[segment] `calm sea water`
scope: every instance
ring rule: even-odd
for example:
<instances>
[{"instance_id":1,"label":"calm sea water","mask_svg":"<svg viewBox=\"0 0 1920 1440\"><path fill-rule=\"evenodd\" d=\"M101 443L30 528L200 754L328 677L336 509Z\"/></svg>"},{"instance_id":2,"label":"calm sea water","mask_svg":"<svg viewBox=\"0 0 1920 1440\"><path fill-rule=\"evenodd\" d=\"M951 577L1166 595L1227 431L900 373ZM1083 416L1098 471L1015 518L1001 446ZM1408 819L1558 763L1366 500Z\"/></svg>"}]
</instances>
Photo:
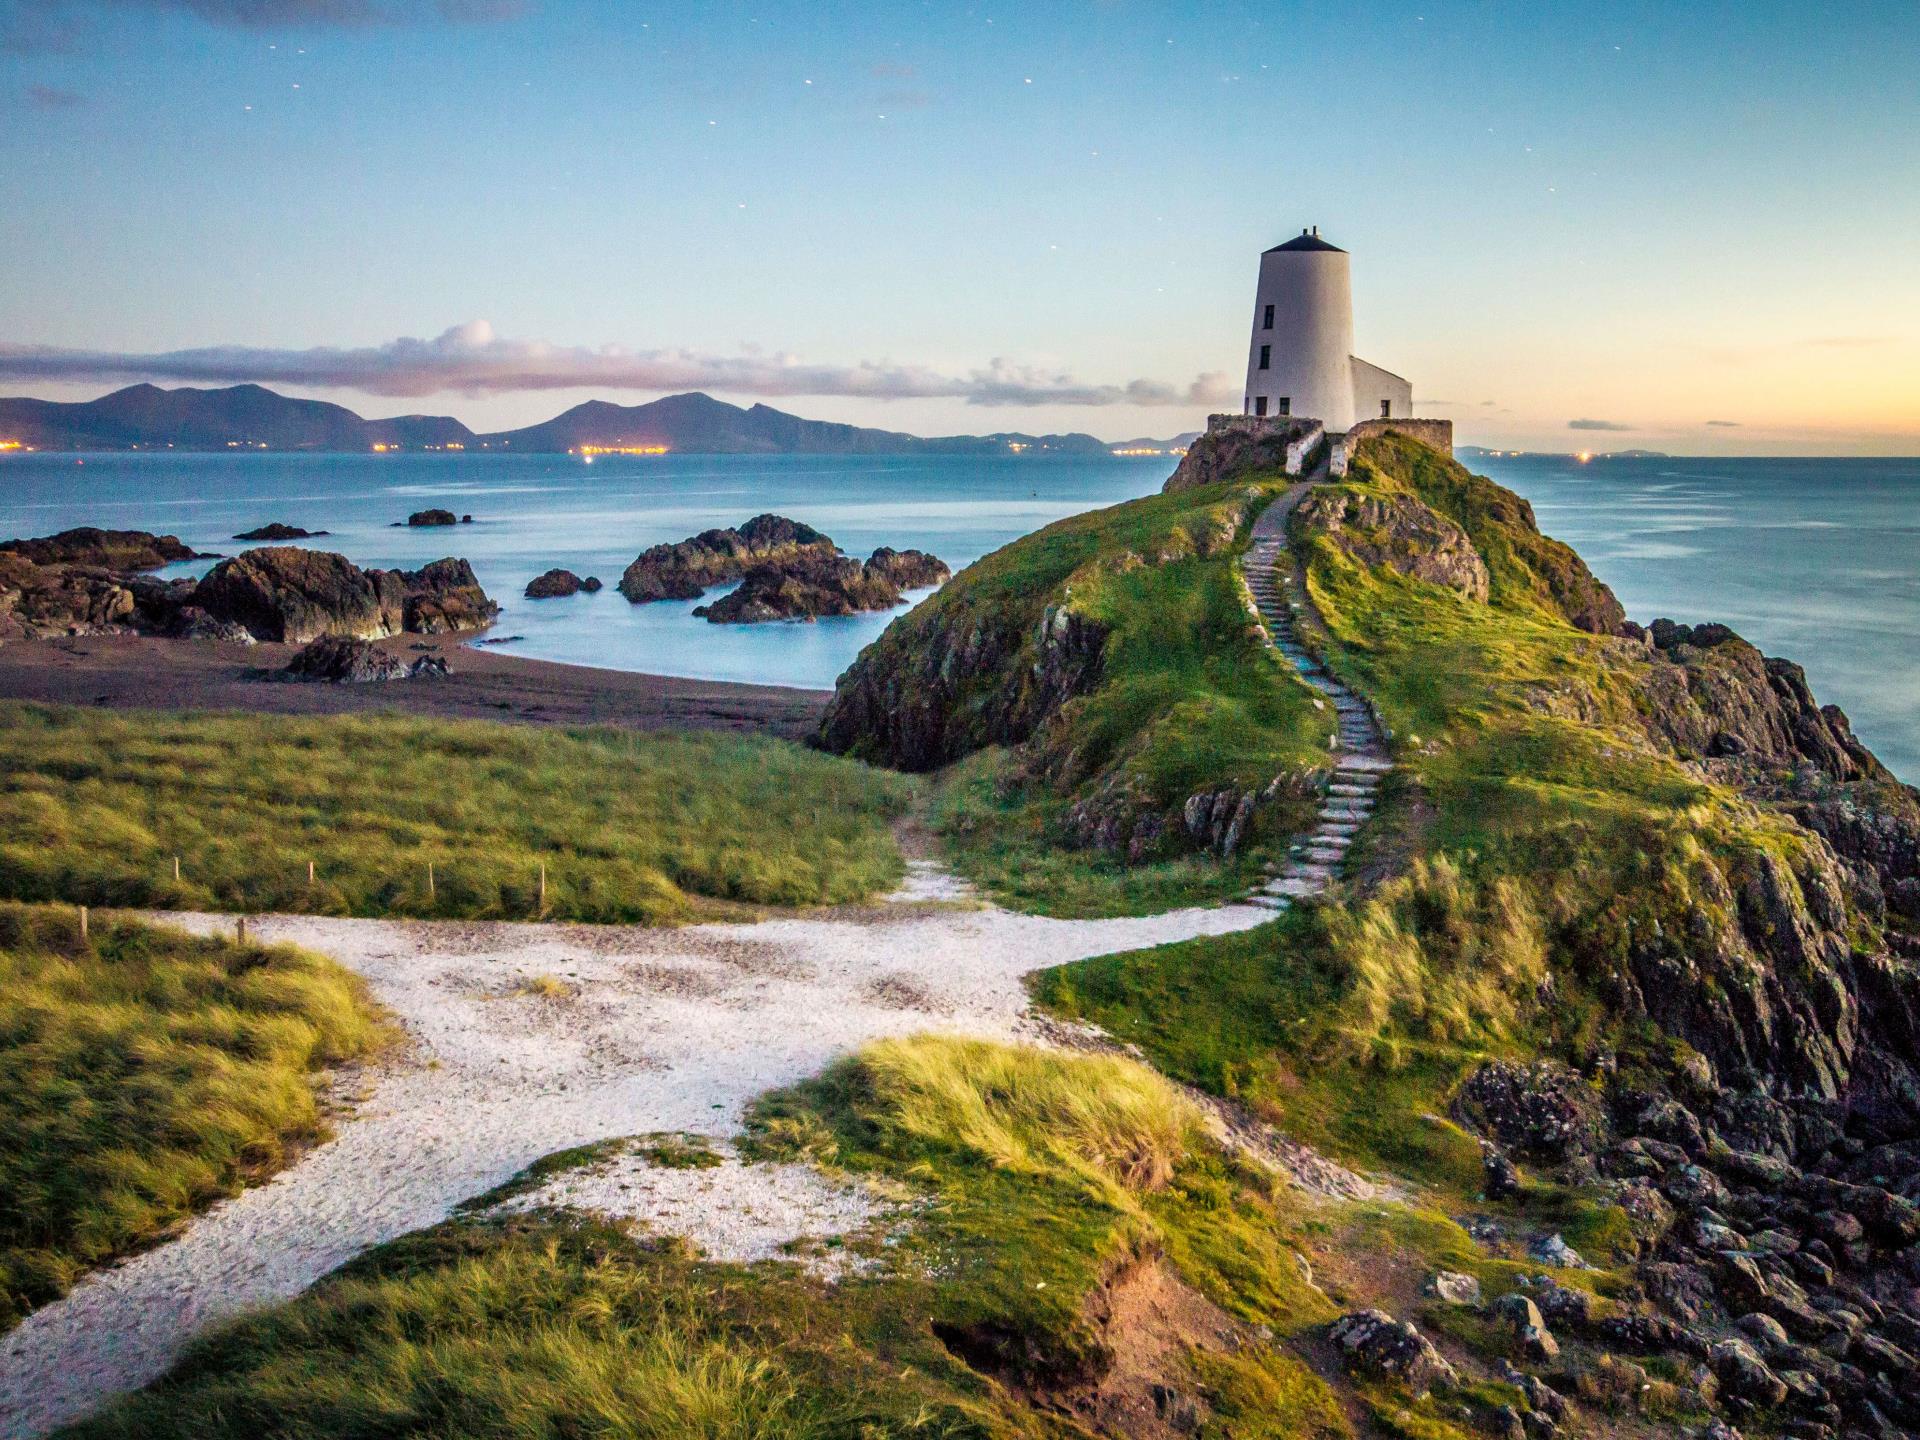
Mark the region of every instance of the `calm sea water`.
<instances>
[{"instance_id":1,"label":"calm sea water","mask_svg":"<svg viewBox=\"0 0 1920 1440\"><path fill-rule=\"evenodd\" d=\"M273 520L334 532L323 544L369 566L414 566L449 553L467 557L504 612L494 636L521 636L507 648L534 657L666 674L826 687L892 617L884 614L797 625L718 627L690 617L693 602L629 606L611 587L640 549L771 510L813 524L861 555L882 544L930 549L956 567L1052 520L1155 491L1171 467L1166 459L602 456L591 466L569 456L150 455L0 457L0 536L43 534L82 523L176 533L199 549L233 553L233 533ZM1862 737L1905 779L1920 777L1920 460L1575 460L1539 456L1476 460L1473 465L1532 500L1543 529L1575 546L1639 620L1725 621L1766 650L1803 663L1820 698L1844 706ZM520 598L527 579L556 564L607 582L601 594L535 602ZM431 505L475 515L475 523L447 530L392 528L409 512Z\"/></svg>"}]
</instances>

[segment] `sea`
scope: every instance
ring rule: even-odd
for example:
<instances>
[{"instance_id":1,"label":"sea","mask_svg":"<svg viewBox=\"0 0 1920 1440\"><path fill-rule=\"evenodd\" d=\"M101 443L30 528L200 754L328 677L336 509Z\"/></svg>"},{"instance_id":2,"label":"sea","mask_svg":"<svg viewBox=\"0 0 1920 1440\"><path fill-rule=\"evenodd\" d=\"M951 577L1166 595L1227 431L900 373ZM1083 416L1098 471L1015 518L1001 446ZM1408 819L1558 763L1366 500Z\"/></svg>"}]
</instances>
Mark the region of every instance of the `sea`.
<instances>
[{"instance_id":1,"label":"sea","mask_svg":"<svg viewBox=\"0 0 1920 1440\"><path fill-rule=\"evenodd\" d=\"M958 568L1051 521L1156 491L1175 463L1169 457L645 456L358 455L16 454L0 455L0 537L40 535L83 524L175 534L198 550L228 554L246 546L230 537L272 520L331 533L316 543L368 566L411 568L448 554L466 557L504 612L488 639L527 657L667 675L828 688L892 614L745 627L712 625L691 615L695 601L629 605L612 587L643 548L771 511L811 524L859 556L881 545L929 550ZM1474 455L1469 463L1530 500L1543 529L1576 547L1637 620L1723 621L1767 651L1802 663L1821 701L1841 704L1862 738L1903 778L1920 781L1920 460L1597 458ZM555 565L603 580L600 593L532 602L521 597L528 579ZM434 506L474 517L455 528L406 528L406 514ZM183 576L209 568L204 560L169 568Z\"/></svg>"}]
</instances>

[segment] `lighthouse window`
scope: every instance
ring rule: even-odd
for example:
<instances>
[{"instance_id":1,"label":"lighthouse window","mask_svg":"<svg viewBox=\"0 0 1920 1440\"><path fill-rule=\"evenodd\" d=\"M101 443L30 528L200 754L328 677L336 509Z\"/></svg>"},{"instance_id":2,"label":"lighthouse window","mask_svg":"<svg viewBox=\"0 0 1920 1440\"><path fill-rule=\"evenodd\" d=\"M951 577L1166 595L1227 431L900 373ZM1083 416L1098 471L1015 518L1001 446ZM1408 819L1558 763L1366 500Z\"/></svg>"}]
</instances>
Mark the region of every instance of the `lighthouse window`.
<instances>
[{"instance_id":1,"label":"lighthouse window","mask_svg":"<svg viewBox=\"0 0 1920 1440\"><path fill-rule=\"evenodd\" d=\"M1263 322L1262 328L1268 330L1273 329L1275 305L1269 304L1264 306Z\"/></svg>"},{"instance_id":2,"label":"lighthouse window","mask_svg":"<svg viewBox=\"0 0 1920 1440\"><path fill-rule=\"evenodd\" d=\"M1270 368L1271 345L1262 345L1259 351L1258 364L1257 368L1263 371Z\"/></svg>"},{"instance_id":3,"label":"lighthouse window","mask_svg":"<svg viewBox=\"0 0 1920 1440\"><path fill-rule=\"evenodd\" d=\"M1266 416L1268 409L1268 397L1263 396L1255 397L1255 416L1262 417Z\"/></svg>"},{"instance_id":4,"label":"lighthouse window","mask_svg":"<svg viewBox=\"0 0 1920 1440\"><path fill-rule=\"evenodd\" d=\"M1291 407L1290 396L1282 396L1278 398L1277 413L1282 416L1289 416L1291 412Z\"/></svg>"},{"instance_id":5,"label":"lighthouse window","mask_svg":"<svg viewBox=\"0 0 1920 1440\"><path fill-rule=\"evenodd\" d=\"M1380 403L1380 415L1383 419L1391 417L1391 401L1387 399L1383 399Z\"/></svg>"}]
</instances>

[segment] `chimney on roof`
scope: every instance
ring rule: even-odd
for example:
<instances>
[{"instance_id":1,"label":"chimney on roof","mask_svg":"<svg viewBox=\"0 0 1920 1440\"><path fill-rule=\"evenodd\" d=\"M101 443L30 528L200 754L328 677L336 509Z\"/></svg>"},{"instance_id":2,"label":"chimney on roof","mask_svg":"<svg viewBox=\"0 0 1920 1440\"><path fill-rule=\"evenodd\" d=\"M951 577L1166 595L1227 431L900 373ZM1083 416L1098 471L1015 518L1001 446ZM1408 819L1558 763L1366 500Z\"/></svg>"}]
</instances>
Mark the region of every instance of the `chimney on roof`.
<instances>
[{"instance_id":1,"label":"chimney on roof","mask_svg":"<svg viewBox=\"0 0 1920 1440\"><path fill-rule=\"evenodd\" d=\"M1311 233L1314 238L1318 238L1319 234L1317 225L1311 226Z\"/></svg>"}]
</instances>

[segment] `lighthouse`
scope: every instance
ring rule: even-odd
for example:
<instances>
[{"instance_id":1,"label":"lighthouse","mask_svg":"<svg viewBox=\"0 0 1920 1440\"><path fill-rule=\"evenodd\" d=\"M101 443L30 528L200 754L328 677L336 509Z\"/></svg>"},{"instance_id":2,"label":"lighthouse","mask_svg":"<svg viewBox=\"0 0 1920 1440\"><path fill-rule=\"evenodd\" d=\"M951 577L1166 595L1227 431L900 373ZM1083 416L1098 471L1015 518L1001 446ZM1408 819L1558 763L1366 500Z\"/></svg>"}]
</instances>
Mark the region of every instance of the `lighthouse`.
<instances>
[{"instance_id":1,"label":"lighthouse","mask_svg":"<svg viewBox=\"0 0 1920 1440\"><path fill-rule=\"evenodd\" d=\"M1315 226L1261 254L1247 369L1244 414L1259 417L1302 416L1319 420L1329 435L1345 434L1362 421L1412 417L1412 388L1408 380L1353 356L1353 319L1349 253L1321 238Z\"/></svg>"}]
</instances>

